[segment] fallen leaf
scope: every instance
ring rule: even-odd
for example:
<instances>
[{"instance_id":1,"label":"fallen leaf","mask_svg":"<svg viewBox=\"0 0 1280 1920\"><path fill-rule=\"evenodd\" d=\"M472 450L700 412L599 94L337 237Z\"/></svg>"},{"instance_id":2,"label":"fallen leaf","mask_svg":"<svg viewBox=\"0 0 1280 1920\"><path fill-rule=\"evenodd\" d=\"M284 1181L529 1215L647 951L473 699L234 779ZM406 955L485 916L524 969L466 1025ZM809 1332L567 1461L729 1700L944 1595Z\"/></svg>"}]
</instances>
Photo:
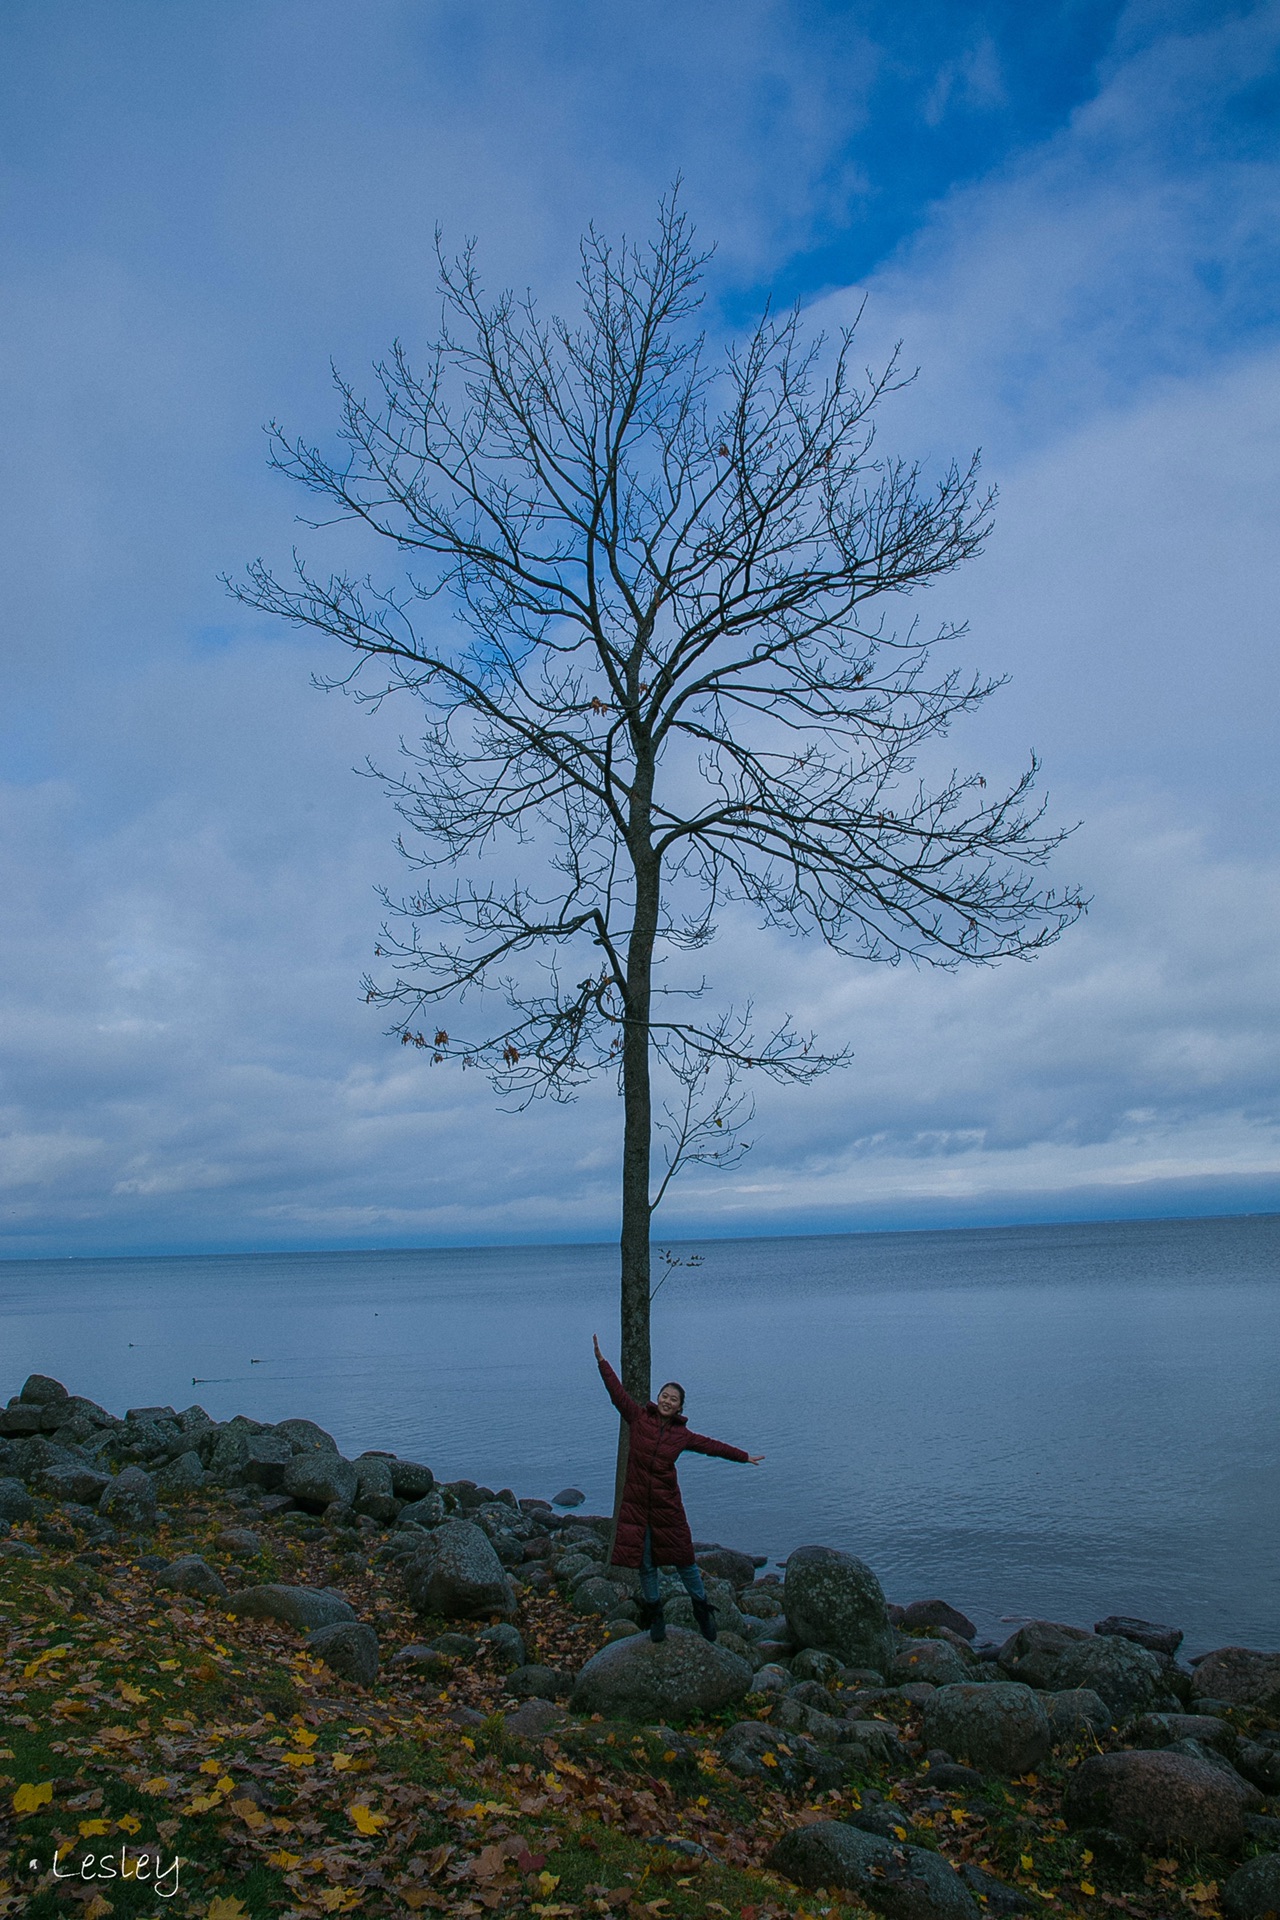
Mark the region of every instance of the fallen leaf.
<instances>
[{"instance_id":1,"label":"fallen leaf","mask_svg":"<svg viewBox=\"0 0 1280 1920\"><path fill-rule=\"evenodd\" d=\"M102 1836L109 1832L109 1822L101 1818L92 1818L80 1822L78 1829L79 1835L85 1838Z\"/></svg>"},{"instance_id":2,"label":"fallen leaf","mask_svg":"<svg viewBox=\"0 0 1280 1920\"><path fill-rule=\"evenodd\" d=\"M50 1803L53 1797L52 1781L33 1784L21 1784L13 1794L12 1803L15 1813L22 1814L34 1812L41 1807Z\"/></svg>"},{"instance_id":3,"label":"fallen leaf","mask_svg":"<svg viewBox=\"0 0 1280 1920\"><path fill-rule=\"evenodd\" d=\"M118 1695L128 1704L139 1706L145 1704L146 1696L144 1692L130 1683L122 1681L117 1686Z\"/></svg>"},{"instance_id":4,"label":"fallen leaf","mask_svg":"<svg viewBox=\"0 0 1280 1920\"><path fill-rule=\"evenodd\" d=\"M85 1920L102 1920L102 1917L114 1911L112 1905L100 1894L94 1894L84 1907Z\"/></svg>"},{"instance_id":5,"label":"fallen leaf","mask_svg":"<svg viewBox=\"0 0 1280 1920\"><path fill-rule=\"evenodd\" d=\"M365 1804L356 1802L347 1809L350 1819L362 1835L375 1835L387 1822L388 1817L385 1813L375 1812Z\"/></svg>"},{"instance_id":6,"label":"fallen leaf","mask_svg":"<svg viewBox=\"0 0 1280 1920\"><path fill-rule=\"evenodd\" d=\"M549 1897L560 1882L560 1876L554 1875L544 1869L538 1875L538 1885L544 1896Z\"/></svg>"},{"instance_id":7,"label":"fallen leaf","mask_svg":"<svg viewBox=\"0 0 1280 1920\"><path fill-rule=\"evenodd\" d=\"M142 1823L135 1815L128 1814L119 1818L116 1823L118 1828L130 1834L135 1834L140 1830Z\"/></svg>"},{"instance_id":8,"label":"fallen leaf","mask_svg":"<svg viewBox=\"0 0 1280 1920\"><path fill-rule=\"evenodd\" d=\"M155 1776L142 1782L140 1787L141 1791L151 1796L163 1796L169 1792L171 1784L168 1778L164 1776Z\"/></svg>"},{"instance_id":9,"label":"fallen leaf","mask_svg":"<svg viewBox=\"0 0 1280 1920\"><path fill-rule=\"evenodd\" d=\"M270 1867L282 1872L292 1871L301 1864L302 1856L281 1849L267 1857L266 1864Z\"/></svg>"},{"instance_id":10,"label":"fallen leaf","mask_svg":"<svg viewBox=\"0 0 1280 1920\"><path fill-rule=\"evenodd\" d=\"M205 1920L249 1920L248 1911L242 1902L235 1896L217 1896L206 1909Z\"/></svg>"}]
</instances>

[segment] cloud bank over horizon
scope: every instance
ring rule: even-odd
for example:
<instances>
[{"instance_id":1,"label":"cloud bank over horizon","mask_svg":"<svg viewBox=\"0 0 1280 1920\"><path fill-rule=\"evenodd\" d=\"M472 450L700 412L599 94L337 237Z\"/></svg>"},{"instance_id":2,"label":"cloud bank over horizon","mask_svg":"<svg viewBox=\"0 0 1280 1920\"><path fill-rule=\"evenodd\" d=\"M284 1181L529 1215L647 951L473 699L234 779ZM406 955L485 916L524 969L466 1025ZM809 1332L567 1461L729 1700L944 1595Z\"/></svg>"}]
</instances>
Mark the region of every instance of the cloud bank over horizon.
<instances>
[{"instance_id":1,"label":"cloud bank over horizon","mask_svg":"<svg viewBox=\"0 0 1280 1920\"><path fill-rule=\"evenodd\" d=\"M298 529L299 500L264 468L263 419L322 437L334 427L329 357L355 376L397 335L421 343L432 327L430 232L476 233L492 276L567 302L579 229L642 229L676 172L715 257L708 324L726 334L767 294L802 298L816 327L860 322L872 363L897 342L920 376L885 411L883 443L931 464L979 444L1002 501L986 555L917 603L924 623L968 622L961 657L1010 681L951 741L957 763L1003 776L1039 752L1054 820L1082 822L1056 866L1093 895L1089 918L1035 963L955 974L861 966L725 914L708 963L720 986L853 1049L853 1065L806 1090L759 1087L753 1153L733 1171L684 1175L659 1220L669 1237L1280 1208L1280 855L1276 847L1280 409L1277 233L1280 5L1057 5L1029 24L1000 6L925 7L909 29L881 5L615 6L383 6L194 4L178 16L142 0L117 9L10 10L4 213L6 702L0 751L0 1254L605 1239L615 1231L619 1104L610 1087L528 1116L502 1112L486 1083L395 1045L358 991L380 924L376 884L398 888L394 813L359 764L393 760L412 711L370 713L309 683L338 664L321 646L244 615L217 583L255 554L341 554L345 536Z\"/></svg>"}]
</instances>

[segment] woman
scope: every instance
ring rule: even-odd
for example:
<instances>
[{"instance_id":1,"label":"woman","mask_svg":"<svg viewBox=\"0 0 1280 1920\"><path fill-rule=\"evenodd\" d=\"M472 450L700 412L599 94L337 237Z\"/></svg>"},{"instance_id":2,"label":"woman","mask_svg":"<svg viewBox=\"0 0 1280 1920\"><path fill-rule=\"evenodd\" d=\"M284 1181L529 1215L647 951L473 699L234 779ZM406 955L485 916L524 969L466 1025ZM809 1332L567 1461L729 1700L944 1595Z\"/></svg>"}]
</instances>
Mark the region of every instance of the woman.
<instances>
[{"instance_id":1,"label":"woman","mask_svg":"<svg viewBox=\"0 0 1280 1920\"><path fill-rule=\"evenodd\" d=\"M655 1642L664 1640L666 1632L663 1604L659 1596L658 1564L673 1564L691 1600L700 1631L708 1641L716 1638L715 1622L698 1567L676 1476L676 1459L686 1450L756 1465L765 1458L690 1431L683 1414L684 1388L672 1381L663 1386L655 1400L643 1407L627 1393L592 1335L595 1358L610 1397L629 1429L627 1468L611 1564L639 1570L642 1598L640 1621Z\"/></svg>"}]
</instances>

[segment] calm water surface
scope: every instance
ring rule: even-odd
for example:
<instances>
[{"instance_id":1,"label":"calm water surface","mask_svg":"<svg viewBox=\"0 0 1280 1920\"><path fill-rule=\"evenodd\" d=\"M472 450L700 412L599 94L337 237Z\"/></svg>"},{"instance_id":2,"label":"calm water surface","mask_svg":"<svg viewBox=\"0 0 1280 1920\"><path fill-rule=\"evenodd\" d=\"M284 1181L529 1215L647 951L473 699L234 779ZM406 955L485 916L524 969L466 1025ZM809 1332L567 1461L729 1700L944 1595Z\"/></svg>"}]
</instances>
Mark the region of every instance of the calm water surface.
<instances>
[{"instance_id":1,"label":"calm water surface","mask_svg":"<svg viewBox=\"0 0 1280 1920\"><path fill-rule=\"evenodd\" d=\"M1087 1625L1106 1611L1136 1613L1185 1627L1190 1650L1227 1643L1280 1647L1280 1216L704 1243L701 1267L676 1269L655 1302L655 1378L684 1381L692 1426L768 1455L760 1469L686 1456L680 1471L695 1535L778 1557L811 1540L845 1548L869 1560L895 1600L942 1595L1003 1635L1008 1617L1039 1614ZM37 1369L110 1407L199 1401L214 1417L318 1418L347 1452L381 1446L424 1459L438 1472L546 1497L572 1482L597 1512L609 1505L615 1424L590 1358L592 1331L616 1360L616 1252L608 1246L14 1262L0 1264L4 1395Z\"/></svg>"}]
</instances>

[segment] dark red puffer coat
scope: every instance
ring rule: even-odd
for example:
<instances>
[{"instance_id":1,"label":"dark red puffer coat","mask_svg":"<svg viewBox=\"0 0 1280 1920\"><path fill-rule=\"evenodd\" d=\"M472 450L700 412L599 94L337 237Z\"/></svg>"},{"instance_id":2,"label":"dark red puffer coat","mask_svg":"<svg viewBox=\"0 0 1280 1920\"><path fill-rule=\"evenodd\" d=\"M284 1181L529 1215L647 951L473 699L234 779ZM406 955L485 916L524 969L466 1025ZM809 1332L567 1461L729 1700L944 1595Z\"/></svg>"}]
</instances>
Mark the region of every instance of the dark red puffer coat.
<instances>
[{"instance_id":1,"label":"dark red puffer coat","mask_svg":"<svg viewBox=\"0 0 1280 1920\"><path fill-rule=\"evenodd\" d=\"M665 1418L653 1402L643 1406L627 1394L614 1370L601 1358L599 1368L612 1401L629 1428L628 1461L612 1559L614 1565L636 1569L641 1566L646 1527L652 1535L652 1558L656 1565L688 1566L694 1562L694 1549L676 1475L676 1460L686 1450L746 1463L750 1456L743 1450L691 1431L683 1415Z\"/></svg>"}]
</instances>

